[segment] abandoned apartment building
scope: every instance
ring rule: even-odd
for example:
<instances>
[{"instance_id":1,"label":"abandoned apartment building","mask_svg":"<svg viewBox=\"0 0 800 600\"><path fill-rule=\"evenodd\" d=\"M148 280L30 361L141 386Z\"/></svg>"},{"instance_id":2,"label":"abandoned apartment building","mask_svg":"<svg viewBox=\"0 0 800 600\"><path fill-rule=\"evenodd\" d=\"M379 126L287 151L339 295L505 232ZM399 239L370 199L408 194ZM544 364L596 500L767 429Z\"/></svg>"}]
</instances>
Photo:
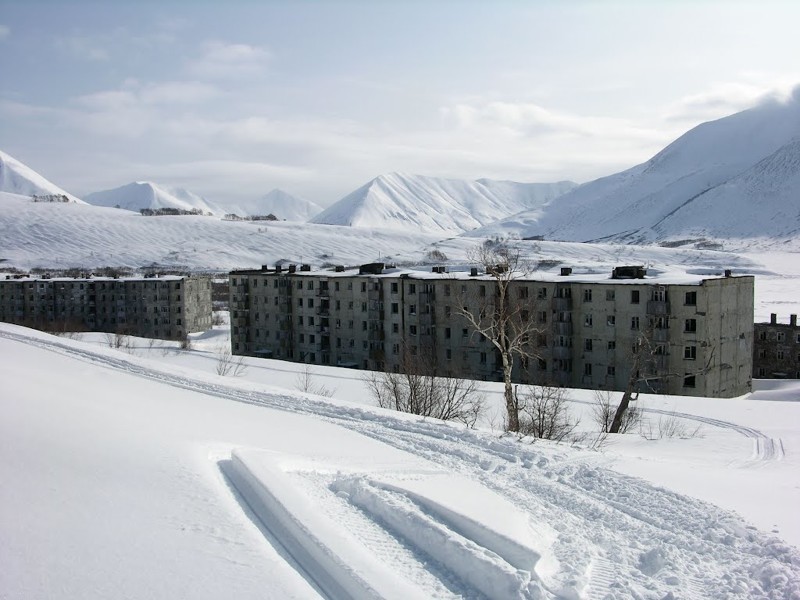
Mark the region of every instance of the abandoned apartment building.
<instances>
[{"instance_id":1,"label":"abandoned apartment building","mask_svg":"<svg viewBox=\"0 0 800 600\"><path fill-rule=\"evenodd\" d=\"M797 323L797 314L790 314L789 323L777 323L777 314L772 313L769 323L755 323L754 328L754 336L753 377L760 378L780 379L793 378L800 379L800 328Z\"/></svg>"},{"instance_id":2,"label":"abandoned apartment building","mask_svg":"<svg viewBox=\"0 0 800 600\"><path fill-rule=\"evenodd\" d=\"M211 328L212 312L210 278L202 276L155 276L139 278L114 278L98 277L76 278L8 278L0 281L0 321L22 325L48 331L95 331L117 333L141 337L174 340L183 339L187 333L202 331Z\"/></svg>"},{"instance_id":3,"label":"abandoned apartment building","mask_svg":"<svg viewBox=\"0 0 800 600\"><path fill-rule=\"evenodd\" d=\"M583 388L622 390L628 385L633 353L642 351L642 338L646 338L647 360L641 360L634 380L642 391L700 396L735 397L752 390L754 277L730 275L680 280L647 276L643 267L617 267L612 274L574 274L567 267L558 273L515 278L508 283L508 297L525 306L520 318L536 320L536 331L530 340L532 359L515 358L514 378L521 383L544 383ZM390 371L401 371L408 354L421 356L442 375L485 380L502 380L502 361L491 342L479 335L459 312L462 306L472 312L496 296L497 279L475 268L464 272L449 272L442 266L428 272L396 269L377 263L351 270L341 267L315 272L307 265L230 272L231 343L232 353L315 364Z\"/></svg>"}]
</instances>

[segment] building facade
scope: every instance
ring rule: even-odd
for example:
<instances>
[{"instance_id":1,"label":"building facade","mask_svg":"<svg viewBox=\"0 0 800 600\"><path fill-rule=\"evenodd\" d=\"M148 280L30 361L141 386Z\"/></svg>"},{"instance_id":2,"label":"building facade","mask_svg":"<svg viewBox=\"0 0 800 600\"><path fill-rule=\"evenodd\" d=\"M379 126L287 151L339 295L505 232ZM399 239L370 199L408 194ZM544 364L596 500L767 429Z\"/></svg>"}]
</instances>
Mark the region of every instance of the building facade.
<instances>
[{"instance_id":1,"label":"building facade","mask_svg":"<svg viewBox=\"0 0 800 600\"><path fill-rule=\"evenodd\" d=\"M530 359L517 358L513 376L520 383L548 383L581 388L623 390L630 384L633 363L639 365L633 375L637 389L660 393L728 397L744 394L751 390L753 334L753 277L724 276L677 283L646 277L643 268L618 268L612 276L573 275L569 269L541 279L515 278L508 282L508 292L525 323L536 323L530 339ZM460 311L466 309L475 315L496 301L498 280L488 273L449 273L437 266L433 272L405 271L374 264L351 270L313 271L307 266L231 272L230 277L231 339L232 353L318 364L377 370L403 371L409 356L419 356L439 374L485 380L502 380L502 359L492 343L477 333Z\"/></svg>"},{"instance_id":2,"label":"building facade","mask_svg":"<svg viewBox=\"0 0 800 600\"><path fill-rule=\"evenodd\" d=\"M200 276L156 276L141 278L16 278L0 280L0 321L23 325L48 331L101 331L153 338L177 340L183 339L187 333L202 331L212 328L211 279Z\"/></svg>"},{"instance_id":3,"label":"building facade","mask_svg":"<svg viewBox=\"0 0 800 600\"><path fill-rule=\"evenodd\" d=\"M800 379L800 328L797 323L797 315L791 314L788 324L777 322L777 315L773 313L769 323L756 323L754 327L753 377L758 378L791 378Z\"/></svg>"}]
</instances>

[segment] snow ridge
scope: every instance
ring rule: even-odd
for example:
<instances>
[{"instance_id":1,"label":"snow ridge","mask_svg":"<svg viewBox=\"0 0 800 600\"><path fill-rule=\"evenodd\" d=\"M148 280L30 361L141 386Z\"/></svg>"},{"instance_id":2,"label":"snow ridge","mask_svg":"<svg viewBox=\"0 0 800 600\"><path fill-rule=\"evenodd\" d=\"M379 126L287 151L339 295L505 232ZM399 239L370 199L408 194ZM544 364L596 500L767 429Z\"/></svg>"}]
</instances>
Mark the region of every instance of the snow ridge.
<instances>
[{"instance_id":1,"label":"snow ridge","mask_svg":"<svg viewBox=\"0 0 800 600\"><path fill-rule=\"evenodd\" d=\"M41 195L65 195L72 203L85 204L82 200L65 191L42 176L29 167L4 152L0 151L0 191L24 196Z\"/></svg>"},{"instance_id":2,"label":"snow ridge","mask_svg":"<svg viewBox=\"0 0 800 600\"><path fill-rule=\"evenodd\" d=\"M800 194L800 86L788 101L770 101L748 110L714 121L701 124L674 141L648 161L625 171L585 184L536 211L525 211L468 234L473 236L507 234L523 237L540 236L569 241L620 241L626 243L641 243L697 237L740 240L771 237L778 243L797 239L800 226L797 199Z\"/></svg>"},{"instance_id":3,"label":"snow ridge","mask_svg":"<svg viewBox=\"0 0 800 600\"><path fill-rule=\"evenodd\" d=\"M227 203L221 202L220 205L225 208L226 212L236 214L240 216L263 216L271 214L275 215L277 219L296 222L305 222L321 212L323 208L312 201L294 196L280 189L274 189L267 194L258 199L248 202Z\"/></svg>"},{"instance_id":4,"label":"snow ridge","mask_svg":"<svg viewBox=\"0 0 800 600\"><path fill-rule=\"evenodd\" d=\"M96 206L118 208L138 212L144 209L156 209L171 208L188 211L196 210L217 215L223 215L223 210L203 197L183 188L166 186L146 181L138 181L112 189L92 193L85 196L86 202Z\"/></svg>"},{"instance_id":5,"label":"snow ridge","mask_svg":"<svg viewBox=\"0 0 800 600\"><path fill-rule=\"evenodd\" d=\"M475 181L447 179L397 173L379 176L348 195L310 221L314 223L344 225L363 228L374 227L397 229L413 229L441 233L447 235L471 230L520 211L538 208L575 187L573 182L543 183L521 183L483 179Z\"/></svg>"}]
</instances>

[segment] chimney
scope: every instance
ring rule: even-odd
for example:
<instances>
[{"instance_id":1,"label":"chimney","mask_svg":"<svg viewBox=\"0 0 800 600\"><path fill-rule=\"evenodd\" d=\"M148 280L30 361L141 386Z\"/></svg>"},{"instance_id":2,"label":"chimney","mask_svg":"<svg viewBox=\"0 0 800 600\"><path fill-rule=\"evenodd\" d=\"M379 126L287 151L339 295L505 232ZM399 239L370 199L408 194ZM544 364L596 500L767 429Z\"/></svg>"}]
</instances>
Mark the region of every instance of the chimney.
<instances>
[{"instance_id":1,"label":"chimney","mask_svg":"<svg viewBox=\"0 0 800 600\"><path fill-rule=\"evenodd\" d=\"M775 313L771 313L770 316L770 324L774 325L777 324L777 314Z\"/></svg>"},{"instance_id":2,"label":"chimney","mask_svg":"<svg viewBox=\"0 0 800 600\"><path fill-rule=\"evenodd\" d=\"M731 277L732 273L731 269L726 269L724 272L724 276L727 278Z\"/></svg>"},{"instance_id":3,"label":"chimney","mask_svg":"<svg viewBox=\"0 0 800 600\"><path fill-rule=\"evenodd\" d=\"M280 264L276 264L275 267L275 272L277 273L281 273L282 271L282 267Z\"/></svg>"},{"instance_id":4,"label":"chimney","mask_svg":"<svg viewBox=\"0 0 800 600\"><path fill-rule=\"evenodd\" d=\"M295 273L296 271L296 265L294 264L290 264L288 267L288 272L291 273Z\"/></svg>"},{"instance_id":5,"label":"chimney","mask_svg":"<svg viewBox=\"0 0 800 600\"><path fill-rule=\"evenodd\" d=\"M563 276L567 276L571 275L572 271L572 267L561 267L560 275Z\"/></svg>"},{"instance_id":6,"label":"chimney","mask_svg":"<svg viewBox=\"0 0 800 600\"><path fill-rule=\"evenodd\" d=\"M470 276L474 277L478 275L478 268L476 267L471 267L470 272Z\"/></svg>"},{"instance_id":7,"label":"chimney","mask_svg":"<svg viewBox=\"0 0 800 600\"><path fill-rule=\"evenodd\" d=\"M795 314L791 314L790 317L790 324L792 327L796 327L797 325L797 315Z\"/></svg>"}]
</instances>

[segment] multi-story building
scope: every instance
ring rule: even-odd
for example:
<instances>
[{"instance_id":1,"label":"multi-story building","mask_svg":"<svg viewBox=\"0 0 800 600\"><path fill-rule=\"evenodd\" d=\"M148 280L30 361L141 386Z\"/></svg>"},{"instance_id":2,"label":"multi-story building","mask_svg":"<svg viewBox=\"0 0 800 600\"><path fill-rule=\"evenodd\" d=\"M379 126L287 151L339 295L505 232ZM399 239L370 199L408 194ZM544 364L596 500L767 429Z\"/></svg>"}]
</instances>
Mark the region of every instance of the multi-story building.
<instances>
[{"instance_id":1,"label":"multi-story building","mask_svg":"<svg viewBox=\"0 0 800 600\"><path fill-rule=\"evenodd\" d=\"M772 313L769 323L755 323L754 331L753 377L758 378L795 378L800 379L800 328L797 323L797 315L791 314L788 324L777 322L777 315Z\"/></svg>"},{"instance_id":2,"label":"multi-story building","mask_svg":"<svg viewBox=\"0 0 800 600\"><path fill-rule=\"evenodd\" d=\"M630 364L640 365L633 377L637 388L660 393L729 397L743 394L751 390L753 334L753 277L731 276L674 280L646 276L642 267L618 267L612 275L573 274L568 268L560 274L510 278L507 296L523 307L520 318L535 323L529 345L529 359L516 358L514 378L522 383L553 383L572 387L624 390L632 377ZM495 381L502 378L502 359L491 342L479 335L461 313L465 306L473 315L496 296L498 281L491 273L445 271L441 266L430 272L403 270L372 264L348 270L313 271L307 266L231 272L230 277L231 337L232 353L319 364L378 370L403 370L408 356L419 356L440 374ZM646 359L633 360L636 353L646 353Z\"/></svg>"},{"instance_id":3,"label":"multi-story building","mask_svg":"<svg viewBox=\"0 0 800 600\"><path fill-rule=\"evenodd\" d=\"M212 310L210 278L201 276L156 276L141 278L8 278L0 281L0 321L23 325L50 331L99 331L121 333L143 337L180 340L188 333L207 330L211 327Z\"/></svg>"}]
</instances>

